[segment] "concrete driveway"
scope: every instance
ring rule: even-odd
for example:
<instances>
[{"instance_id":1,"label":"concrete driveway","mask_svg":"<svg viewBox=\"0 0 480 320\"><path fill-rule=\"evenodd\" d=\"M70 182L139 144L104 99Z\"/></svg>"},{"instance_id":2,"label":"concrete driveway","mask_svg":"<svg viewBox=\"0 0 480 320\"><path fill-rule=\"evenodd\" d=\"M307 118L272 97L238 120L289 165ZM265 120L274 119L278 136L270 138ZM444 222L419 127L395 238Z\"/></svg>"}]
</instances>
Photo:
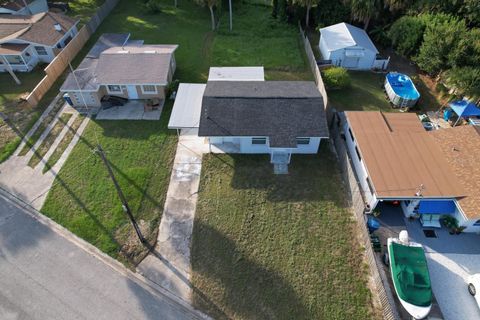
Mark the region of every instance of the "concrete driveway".
<instances>
[{"instance_id":1,"label":"concrete driveway","mask_svg":"<svg viewBox=\"0 0 480 320\"><path fill-rule=\"evenodd\" d=\"M435 229L438 238L428 238L424 235L419 222L417 221L412 222L406 221L407 229L412 240L422 243L425 247L432 284L433 292L437 300L444 317L446 320L469 319L480 319L480 309L476 304L474 298L468 293L466 281L469 275L476 273L480 273L480 236L475 234L470 234L450 235L446 229Z\"/></svg>"}]
</instances>

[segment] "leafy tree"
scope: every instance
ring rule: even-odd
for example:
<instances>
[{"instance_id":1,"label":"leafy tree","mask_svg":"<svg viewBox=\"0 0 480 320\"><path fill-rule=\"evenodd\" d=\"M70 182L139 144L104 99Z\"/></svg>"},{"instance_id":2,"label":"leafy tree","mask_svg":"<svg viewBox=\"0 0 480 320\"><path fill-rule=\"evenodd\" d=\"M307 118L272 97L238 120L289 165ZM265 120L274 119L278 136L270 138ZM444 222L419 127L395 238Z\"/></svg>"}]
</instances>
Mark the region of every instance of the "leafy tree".
<instances>
[{"instance_id":1,"label":"leafy tree","mask_svg":"<svg viewBox=\"0 0 480 320\"><path fill-rule=\"evenodd\" d=\"M306 8L305 24L308 29L309 26L309 17L311 8L317 5L317 0L292 0L293 2L293 4L301 6Z\"/></svg>"},{"instance_id":2,"label":"leafy tree","mask_svg":"<svg viewBox=\"0 0 480 320\"><path fill-rule=\"evenodd\" d=\"M443 16L438 18L436 14L431 21L426 26L422 44L417 55L414 59L422 70L423 70L430 74L436 74L453 66L456 65L456 56L452 54L459 42L466 34L467 30L465 25L465 21L449 16L445 20Z\"/></svg>"},{"instance_id":3,"label":"leafy tree","mask_svg":"<svg viewBox=\"0 0 480 320\"><path fill-rule=\"evenodd\" d=\"M393 47L397 53L406 57L409 57L416 54L422 42L425 29L425 24L424 20L417 16L404 16L397 20L391 27L388 33L390 39Z\"/></svg>"},{"instance_id":4,"label":"leafy tree","mask_svg":"<svg viewBox=\"0 0 480 320\"><path fill-rule=\"evenodd\" d=\"M354 20L360 21L364 23L364 30L367 30L371 19L375 16L378 11L377 4L377 0L349 0L351 11L352 16Z\"/></svg>"},{"instance_id":5,"label":"leafy tree","mask_svg":"<svg viewBox=\"0 0 480 320\"><path fill-rule=\"evenodd\" d=\"M480 67L455 67L445 72L444 77L446 84L450 87L455 88L457 92L463 95L473 98L480 98Z\"/></svg>"},{"instance_id":6,"label":"leafy tree","mask_svg":"<svg viewBox=\"0 0 480 320\"><path fill-rule=\"evenodd\" d=\"M215 29L215 17L213 8L218 5L218 0L194 0L195 2L201 6L206 6L209 8L211 16L211 23L212 31L216 30Z\"/></svg>"},{"instance_id":7,"label":"leafy tree","mask_svg":"<svg viewBox=\"0 0 480 320\"><path fill-rule=\"evenodd\" d=\"M415 0L384 0L384 6L388 8L391 12L404 11L407 9L413 4Z\"/></svg>"},{"instance_id":8,"label":"leafy tree","mask_svg":"<svg viewBox=\"0 0 480 320\"><path fill-rule=\"evenodd\" d=\"M346 5L341 2L328 0L319 0L318 5L316 9L316 16L318 23L318 27L323 27L335 24L341 21L348 21L350 17L350 6Z\"/></svg>"}]
</instances>

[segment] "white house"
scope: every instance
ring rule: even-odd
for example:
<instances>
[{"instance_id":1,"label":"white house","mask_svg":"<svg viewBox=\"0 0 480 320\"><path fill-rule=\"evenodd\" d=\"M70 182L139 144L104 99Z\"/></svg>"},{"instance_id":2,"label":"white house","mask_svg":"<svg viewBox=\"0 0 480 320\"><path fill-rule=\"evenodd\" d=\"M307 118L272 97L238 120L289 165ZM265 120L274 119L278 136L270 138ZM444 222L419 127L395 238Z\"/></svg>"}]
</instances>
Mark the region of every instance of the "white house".
<instances>
[{"instance_id":1,"label":"white house","mask_svg":"<svg viewBox=\"0 0 480 320\"><path fill-rule=\"evenodd\" d=\"M0 0L0 14L25 15L31 15L44 12L48 12L49 11L47 0Z\"/></svg>"},{"instance_id":2,"label":"white house","mask_svg":"<svg viewBox=\"0 0 480 320\"><path fill-rule=\"evenodd\" d=\"M40 62L47 63L51 62L54 58L73 38L77 33L77 21L65 15L49 12L32 15L0 15L0 72L6 72L9 65L14 71L29 72Z\"/></svg>"},{"instance_id":3,"label":"white house","mask_svg":"<svg viewBox=\"0 0 480 320\"><path fill-rule=\"evenodd\" d=\"M399 201L406 217L417 216L424 227L440 227L439 219L444 214L456 217L460 225L466 227L465 232L480 232L480 196L477 191L480 184L475 176L475 169L480 157L474 150L480 146L480 136L474 128L469 129L470 135L451 129L438 130L434 132L426 132L415 114L410 113L350 112L346 112L343 127L348 152L367 206L367 211L373 210L381 201ZM465 136L469 136L468 143L463 143ZM466 148L473 143L475 148ZM455 147L462 151L454 151Z\"/></svg>"},{"instance_id":4,"label":"white house","mask_svg":"<svg viewBox=\"0 0 480 320\"><path fill-rule=\"evenodd\" d=\"M79 112L88 112L102 107L102 98L108 95L133 100L140 100L155 99L162 103L166 97L166 88L171 81L176 68L174 52L179 45L144 45L142 40L129 40L129 34L103 34L82 62L74 73L70 73L60 90L68 96L69 101Z\"/></svg>"},{"instance_id":5,"label":"white house","mask_svg":"<svg viewBox=\"0 0 480 320\"><path fill-rule=\"evenodd\" d=\"M346 23L340 23L320 29L320 35L319 48L324 60L330 60L333 65L355 70L386 69L389 59L386 60L378 57L379 52L365 31L361 29Z\"/></svg>"},{"instance_id":6,"label":"white house","mask_svg":"<svg viewBox=\"0 0 480 320\"><path fill-rule=\"evenodd\" d=\"M258 154L269 154L276 173L287 173L290 160L292 154L306 154L317 153L321 139L329 137L324 108L323 99L314 82L304 81L263 81L257 78L253 80L233 80L228 76L224 75L228 80L213 81L209 80L206 85L181 84L179 88L169 124L169 128L175 129L198 128L198 137L205 137L210 145L232 152ZM240 76L241 79L250 77Z\"/></svg>"}]
</instances>

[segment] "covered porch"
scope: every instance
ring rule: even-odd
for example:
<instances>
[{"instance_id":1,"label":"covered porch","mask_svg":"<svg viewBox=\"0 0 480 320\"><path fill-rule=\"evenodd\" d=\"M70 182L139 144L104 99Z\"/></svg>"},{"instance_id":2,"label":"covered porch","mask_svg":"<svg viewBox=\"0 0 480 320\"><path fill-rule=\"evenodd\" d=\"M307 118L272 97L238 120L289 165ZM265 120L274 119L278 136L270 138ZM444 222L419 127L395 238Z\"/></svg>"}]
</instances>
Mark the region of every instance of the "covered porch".
<instances>
[{"instance_id":1,"label":"covered porch","mask_svg":"<svg viewBox=\"0 0 480 320\"><path fill-rule=\"evenodd\" d=\"M97 113L96 119L99 120L159 120L162 112L163 107L165 100L160 100L159 106L155 108L148 107L148 100L130 100L124 104L120 106L104 107Z\"/></svg>"},{"instance_id":2,"label":"covered porch","mask_svg":"<svg viewBox=\"0 0 480 320\"><path fill-rule=\"evenodd\" d=\"M11 70L21 72L27 72L32 70L38 62L38 58L36 56L29 47L29 44L14 44L7 43L3 44L0 44L0 72L9 70L6 68L11 68Z\"/></svg>"}]
</instances>

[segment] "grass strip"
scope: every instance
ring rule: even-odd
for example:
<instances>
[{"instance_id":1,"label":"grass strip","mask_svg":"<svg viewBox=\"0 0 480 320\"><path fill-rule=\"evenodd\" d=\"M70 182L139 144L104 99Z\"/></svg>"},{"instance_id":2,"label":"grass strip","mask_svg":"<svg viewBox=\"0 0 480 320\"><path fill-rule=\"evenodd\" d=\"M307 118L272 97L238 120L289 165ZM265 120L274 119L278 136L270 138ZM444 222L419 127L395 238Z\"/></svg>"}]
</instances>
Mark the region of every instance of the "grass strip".
<instances>
[{"instance_id":1,"label":"grass strip","mask_svg":"<svg viewBox=\"0 0 480 320\"><path fill-rule=\"evenodd\" d=\"M47 127L54 119L56 115L64 103L64 99L59 99L48 115L44 118L38 128L26 142L24 147L22 149L19 154L19 156L23 156L27 154L29 150L33 147Z\"/></svg>"},{"instance_id":2,"label":"grass strip","mask_svg":"<svg viewBox=\"0 0 480 320\"><path fill-rule=\"evenodd\" d=\"M47 136L43 141L39 147L35 151L28 163L29 166L33 168L39 163L48 151L60 133L68 122L72 115L71 113L63 113L59 118L59 119Z\"/></svg>"},{"instance_id":3,"label":"grass strip","mask_svg":"<svg viewBox=\"0 0 480 320\"><path fill-rule=\"evenodd\" d=\"M47 161L43 169L43 173L44 173L51 169L55 165L62 155L70 143L73 139L78 129L85 118L84 116L79 115L74 121L60 143Z\"/></svg>"}]
</instances>

